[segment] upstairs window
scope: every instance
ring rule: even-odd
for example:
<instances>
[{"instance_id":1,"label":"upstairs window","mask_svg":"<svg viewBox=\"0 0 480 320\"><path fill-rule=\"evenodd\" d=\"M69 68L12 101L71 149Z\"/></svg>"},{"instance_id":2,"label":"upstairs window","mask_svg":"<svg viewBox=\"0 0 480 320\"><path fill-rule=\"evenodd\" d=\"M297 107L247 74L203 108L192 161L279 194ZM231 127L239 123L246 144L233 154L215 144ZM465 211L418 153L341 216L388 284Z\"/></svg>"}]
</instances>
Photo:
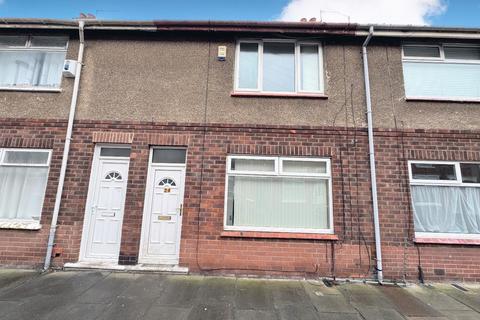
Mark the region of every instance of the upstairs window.
<instances>
[{"instance_id":1,"label":"upstairs window","mask_svg":"<svg viewBox=\"0 0 480 320\"><path fill-rule=\"evenodd\" d=\"M235 91L240 91L278 93L323 93L323 69L322 48L320 43L309 43L290 41L258 40L238 41L237 48L236 75Z\"/></svg>"},{"instance_id":2,"label":"upstairs window","mask_svg":"<svg viewBox=\"0 0 480 320\"><path fill-rule=\"evenodd\" d=\"M422 236L431 237L436 235L443 236L466 237L480 234L480 163L462 162L436 162L412 161L409 163L411 192L413 205L416 236Z\"/></svg>"},{"instance_id":3,"label":"upstairs window","mask_svg":"<svg viewBox=\"0 0 480 320\"><path fill-rule=\"evenodd\" d=\"M59 88L61 79L63 65L66 55L68 38L64 37L38 36L6 36L0 35L0 88L20 89L25 88L47 88L45 89Z\"/></svg>"},{"instance_id":4,"label":"upstairs window","mask_svg":"<svg viewBox=\"0 0 480 320\"><path fill-rule=\"evenodd\" d=\"M480 100L480 46L462 44L462 45L453 44L423 45L410 44L403 46L403 69L405 89L405 94L407 98L458 100Z\"/></svg>"}]
</instances>

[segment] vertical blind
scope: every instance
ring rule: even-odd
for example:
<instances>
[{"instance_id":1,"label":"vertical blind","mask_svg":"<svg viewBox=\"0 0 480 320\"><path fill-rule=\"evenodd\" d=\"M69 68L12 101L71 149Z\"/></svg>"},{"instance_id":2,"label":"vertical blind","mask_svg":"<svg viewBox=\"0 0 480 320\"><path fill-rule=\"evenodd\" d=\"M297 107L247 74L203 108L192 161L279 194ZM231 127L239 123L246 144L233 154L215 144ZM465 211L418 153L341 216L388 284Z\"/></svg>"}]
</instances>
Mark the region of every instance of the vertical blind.
<instances>
[{"instance_id":1,"label":"vertical blind","mask_svg":"<svg viewBox=\"0 0 480 320\"><path fill-rule=\"evenodd\" d=\"M258 157L253 158L243 157L232 157L229 163L227 184L226 219L227 226L282 229L331 229L329 210L330 206L329 199L329 178L326 160L317 161L309 159Z\"/></svg>"}]
</instances>

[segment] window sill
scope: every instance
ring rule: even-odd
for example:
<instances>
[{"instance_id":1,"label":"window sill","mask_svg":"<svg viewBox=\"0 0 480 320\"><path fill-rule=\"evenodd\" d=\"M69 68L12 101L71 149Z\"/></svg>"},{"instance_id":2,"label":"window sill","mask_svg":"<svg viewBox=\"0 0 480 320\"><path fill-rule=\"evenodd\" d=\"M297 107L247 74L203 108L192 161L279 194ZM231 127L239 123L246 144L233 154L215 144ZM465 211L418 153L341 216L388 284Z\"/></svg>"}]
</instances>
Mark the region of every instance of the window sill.
<instances>
[{"instance_id":1,"label":"window sill","mask_svg":"<svg viewBox=\"0 0 480 320\"><path fill-rule=\"evenodd\" d=\"M427 102L442 102L463 103L480 103L480 98L451 98L428 97L427 97L407 97L404 99L408 102L409 101L416 102L414 101Z\"/></svg>"},{"instance_id":2,"label":"window sill","mask_svg":"<svg viewBox=\"0 0 480 320\"><path fill-rule=\"evenodd\" d=\"M221 237L247 238L254 238L277 239L295 239L318 240L330 240L334 241L338 240L338 236L333 234L304 233L298 233L276 232L268 232L246 231L221 231Z\"/></svg>"},{"instance_id":3,"label":"window sill","mask_svg":"<svg viewBox=\"0 0 480 320\"><path fill-rule=\"evenodd\" d=\"M323 94L317 93L277 93L257 92L234 91L230 93L232 97L250 97L255 98L253 97L268 98L300 98L321 99L328 99L328 96Z\"/></svg>"},{"instance_id":4,"label":"window sill","mask_svg":"<svg viewBox=\"0 0 480 320\"><path fill-rule=\"evenodd\" d=\"M480 245L480 237L478 238L447 238L433 237L429 238L425 236L423 237L416 237L412 241L416 243L435 244L444 244L475 245Z\"/></svg>"},{"instance_id":5,"label":"window sill","mask_svg":"<svg viewBox=\"0 0 480 320\"><path fill-rule=\"evenodd\" d=\"M48 92L57 93L62 92L62 89L61 88L57 88L37 87L24 87L26 88L20 87L0 87L0 91L11 91L30 92Z\"/></svg>"},{"instance_id":6,"label":"window sill","mask_svg":"<svg viewBox=\"0 0 480 320\"><path fill-rule=\"evenodd\" d=\"M41 228L41 224L37 221L19 221L11 220L13 221L4 220L0 222L0 229L8 229L29 230L40 230Z\"/></svg>"}]
</instances>

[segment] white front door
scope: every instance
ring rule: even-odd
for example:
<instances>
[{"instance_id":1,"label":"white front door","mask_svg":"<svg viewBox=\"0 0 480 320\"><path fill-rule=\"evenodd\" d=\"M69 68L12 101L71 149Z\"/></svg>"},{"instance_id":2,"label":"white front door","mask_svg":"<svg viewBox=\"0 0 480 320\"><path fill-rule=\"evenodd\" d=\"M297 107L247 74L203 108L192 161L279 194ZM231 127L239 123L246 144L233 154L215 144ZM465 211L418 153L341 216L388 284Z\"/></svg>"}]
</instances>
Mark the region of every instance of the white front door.
<instances>
[{"instance_id":1,"label":"white front door","mask_svg":"<svg viewBox=\"0 0 480 320\"><path fill-rule=\"evenodd\" d=\"M147 185L142 231L141 247L139 261L140 263L161 264L178 264L179 256L179 245L180 241L183 204L185 172L185 166L166 166L151 164L149 170L149 175Z\"/></svg>"},{"instance_id":2,"label":"white front door","mask_svg":"<svg viewBox=\"0 0 480 320\"><path fill-rule=\"evenodd\" d=\"M129 163L129 158L125 157L124 153L129 153L129 149L124 148L118 152L111 147L105 148L98 147L95 153L95 157L93 163L88 197L87 202L82 240L81 260L108 261L117 262L120 248L121 234L128 177ZM106 157L101 155L106 153Z\"/></svg>"}]
</instances>

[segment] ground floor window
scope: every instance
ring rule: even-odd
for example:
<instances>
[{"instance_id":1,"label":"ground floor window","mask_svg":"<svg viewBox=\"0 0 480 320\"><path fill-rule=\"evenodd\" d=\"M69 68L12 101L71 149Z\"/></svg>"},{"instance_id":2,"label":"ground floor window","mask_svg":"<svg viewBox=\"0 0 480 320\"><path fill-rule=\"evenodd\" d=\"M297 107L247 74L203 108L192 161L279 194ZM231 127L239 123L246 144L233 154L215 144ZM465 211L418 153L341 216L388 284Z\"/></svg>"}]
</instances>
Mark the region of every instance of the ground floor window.
<instances>
[{"instance_id":1,"label":"ground floor window","mask_svg":"<svg viewBox=\"0 0 480 320\"><path fill-rule=\"evenodd\" d=\"M429 162L411 161L409 164L411 191L413 205L415 229L417 235L445 235L449 236L462 235L480 235L480 163L456 162Z\"/></svg>"},{"instance_id":2,"label":"ground floor window","mask_svg":"<svg viewBox=\"0 0 480 320\"><path fill-rule=\"evenodd\" d=\"M227 162L225 224L225 229L230 230L272 231L295 232L317 232L332 233L331 178L329 159L309 158L275 157L229 156Z\"/></svg>"},{"instance_id":3,"label":"ground floor window","mask_svg":"<svg viewBox=\"0 0 480 320\"><path fill-rule=\"evenodd\" d=\"M51 154L50 150L17 149L0 149L0 220L8 220L39 221L41 214L47 181Z\"/></svg>"}]
</instances>

